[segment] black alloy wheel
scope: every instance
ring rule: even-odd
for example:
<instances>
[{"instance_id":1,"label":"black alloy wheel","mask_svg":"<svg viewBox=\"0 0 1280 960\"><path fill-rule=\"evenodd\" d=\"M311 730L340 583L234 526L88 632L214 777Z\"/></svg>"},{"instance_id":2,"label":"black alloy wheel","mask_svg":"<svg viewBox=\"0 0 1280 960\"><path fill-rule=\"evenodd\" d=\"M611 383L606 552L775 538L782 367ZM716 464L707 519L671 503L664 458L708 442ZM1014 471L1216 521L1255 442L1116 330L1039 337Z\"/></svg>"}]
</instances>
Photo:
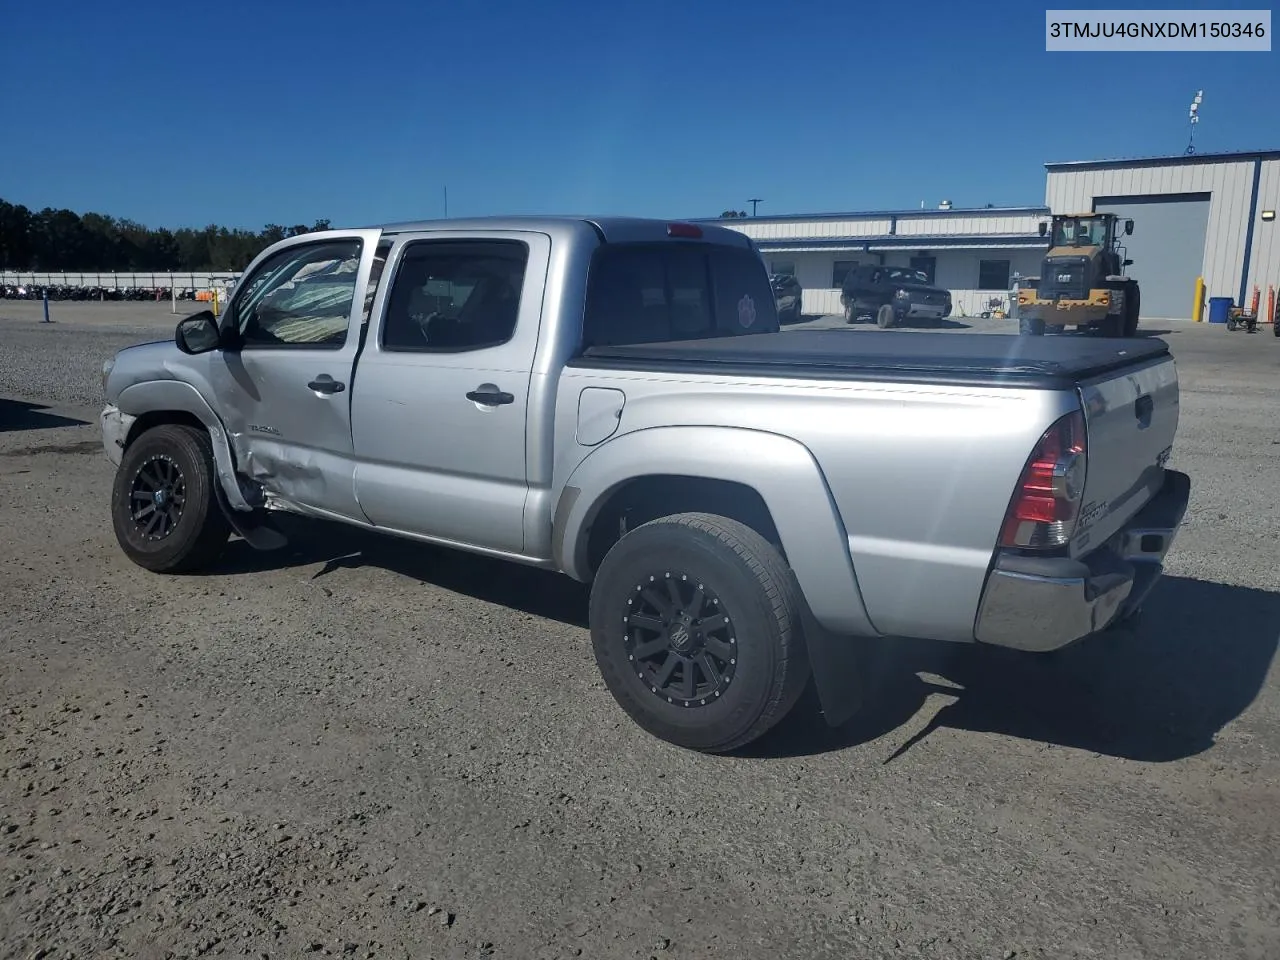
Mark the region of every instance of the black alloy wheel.
<instances>
[{"instance_id":1,"label":"black alloy wheel","mask_svg":"<svg viewBox=\"0 0 1280 960\"><path fill-rule=\"evenodd\" d=\"M154 453L136 469L130 487L129 513L139 536L151 541L163 540L172 534L180 521L186 501L186 481L181 469L172 457L163 453Z\"/></svg>"},{"instance_id":2,"label":"black alloy wheel","mask_svg":"<svg viewBox=\"0 0 1280 960\"><path fill-rule=\"evenodd\" d=\"M632 597L628 600L626 649L638 679L655 697L690 708L705 706L727 691L737 667L736 637L732 619L718 597L704 585L682 572L669 570L652 574L636 586Z\"/></svg>"}]
</instances>

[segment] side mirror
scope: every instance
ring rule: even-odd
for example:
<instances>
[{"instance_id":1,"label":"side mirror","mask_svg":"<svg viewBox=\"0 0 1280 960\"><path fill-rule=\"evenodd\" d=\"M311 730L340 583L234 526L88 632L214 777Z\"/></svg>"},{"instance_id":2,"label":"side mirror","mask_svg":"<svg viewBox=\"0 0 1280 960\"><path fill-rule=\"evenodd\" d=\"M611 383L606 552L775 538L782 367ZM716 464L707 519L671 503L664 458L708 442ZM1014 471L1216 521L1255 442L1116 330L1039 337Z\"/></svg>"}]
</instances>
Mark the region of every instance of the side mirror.
<instances>
[{"instance_id":1,"label":"side mirror","mask_svg":"<svg viewBox=\"0 0 1280 960\"><path fill-rule=\"evenodd\" d=\"M1130 236L1133 232L1134 226L1134 221L1131 219L1127 219L1125 222L1125 234Z\"/></svg>"},{"instance_id":2,"label":"side mirror","mask_svg":"<svg viewBox=\"0 0 1280 960\"><path fill-rule=\"evenodd\" d=\"M1039 235L1042 237L1046 236L1047 232L1048 225L1043 221L1038 224L1039 231Z\"/></svg>"},{"instance_id":3,"label":"side mirror","mask_svg":"<svg viewBox=\"0 0 1280 960\"><path fill-rule=\"evenodd\" d=\"M1133 264L1134 261L1131 259L1126 259L1122 262L1124 266L1127 267Z\"/></svg>"},{"instance_id":4,"label":"side mirror","mask_svg":"<svg viewBox=\"0 0 1280 960\"><path fill-rule=\"evenodd\" d=\"M221 339L217 321L212 312L206 310L184 318L179 321L175 333L175 342L178 349L187 354L200 354L219 348Z\"/></svg>"}]
</instances>

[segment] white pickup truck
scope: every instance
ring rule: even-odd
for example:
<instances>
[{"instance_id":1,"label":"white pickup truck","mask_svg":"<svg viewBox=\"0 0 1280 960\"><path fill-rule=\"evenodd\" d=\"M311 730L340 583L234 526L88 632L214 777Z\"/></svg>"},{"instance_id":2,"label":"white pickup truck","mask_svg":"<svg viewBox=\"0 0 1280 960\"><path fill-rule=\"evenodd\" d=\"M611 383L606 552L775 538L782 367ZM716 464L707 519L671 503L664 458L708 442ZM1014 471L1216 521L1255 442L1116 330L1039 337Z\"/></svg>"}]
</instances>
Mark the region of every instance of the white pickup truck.
<instances>
[{"instance_id":1,"label":"white pickup truck","mask_svg":"<svg viewBox=\"0 0 1280 960\"><path fill-rule=\"evenodd\" d=\"M303 235L272 245L251 264L221 318L203 312L179 321L174 341L132 346L104 364L103 445L117 468L111 511L120 546L141 568L168 573L212 568L233 532L265 550L283 542L271 515L284 510L550 569L590 584L590 632L599 669L621 708L650 733L698 751L727 751L759 737L790 710L811 675L831 723L845 719L862 637L913 637L1041 651L1057 649L1133 615L1157 579L1188 502L1189 478L1166 467L1180 414L1177 369L1164 341L780 329L766 268L750 238L716 226L631 219L508 218L416 223Z\"/></svg>"}]
</instances>

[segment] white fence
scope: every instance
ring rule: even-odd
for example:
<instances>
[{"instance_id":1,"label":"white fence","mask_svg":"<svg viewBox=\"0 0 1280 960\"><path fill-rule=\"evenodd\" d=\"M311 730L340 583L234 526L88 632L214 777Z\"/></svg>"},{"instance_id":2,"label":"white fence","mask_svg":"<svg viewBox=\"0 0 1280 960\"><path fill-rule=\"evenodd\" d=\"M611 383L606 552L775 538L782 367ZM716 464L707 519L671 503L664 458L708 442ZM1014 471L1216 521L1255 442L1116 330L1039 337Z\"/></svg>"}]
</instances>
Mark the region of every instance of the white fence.
<instances>
[{"instance_id":1,"label":"white fence","mask_svg":"<svg viewBox=\"0 0 1280 960\"><path fill-rule=\"evenodd\" d=\"M0 285L13 286L32 286L100 288L113 290L144 289L205 290L224 289L241 274L237 272L104 272L69 272L0 271Z\"/></svg>"}]
</instances>

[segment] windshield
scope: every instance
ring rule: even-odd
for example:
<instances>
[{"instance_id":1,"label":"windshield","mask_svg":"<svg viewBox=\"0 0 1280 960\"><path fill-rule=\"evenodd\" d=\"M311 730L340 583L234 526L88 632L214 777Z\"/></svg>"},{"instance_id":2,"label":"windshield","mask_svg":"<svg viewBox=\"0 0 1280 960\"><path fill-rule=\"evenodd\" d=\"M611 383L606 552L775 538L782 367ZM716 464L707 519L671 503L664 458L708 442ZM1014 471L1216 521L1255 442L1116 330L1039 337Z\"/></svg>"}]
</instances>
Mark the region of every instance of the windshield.
<instances>
[{"instance_id":1,"label":"windshield","mask_svg":"<svg viewBox=\"0 0 1280 960\"><path fill-rule=\"evenodd\" d=\"M1101 246L1105 244L1107 229L1106 220L1102 218L1066 218L1055 223L1052 246Z\"/></svg>"},{"instance_id":2,"label":"windshield","mask_svg":"<svg viewBox=\"0 0 1280 960\"><path fill-rule=\"evenodd\" d=\"M912 283L926 284L929 282L927 274L920 270L898 267L887 267L886 278L891 281L898 281Z\"/></svg>"}]
</instances>

